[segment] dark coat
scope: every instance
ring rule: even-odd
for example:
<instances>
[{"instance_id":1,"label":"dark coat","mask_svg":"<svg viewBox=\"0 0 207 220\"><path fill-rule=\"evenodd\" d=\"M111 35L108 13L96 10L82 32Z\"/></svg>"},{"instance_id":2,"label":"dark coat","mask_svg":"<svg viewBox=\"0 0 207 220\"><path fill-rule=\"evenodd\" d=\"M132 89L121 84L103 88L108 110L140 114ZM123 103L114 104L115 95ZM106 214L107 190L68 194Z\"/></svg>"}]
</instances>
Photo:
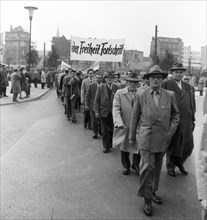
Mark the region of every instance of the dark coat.
<instances>
[{"instance_id":1,"label":"dark coat","mask_svg":"<svg viewBox=\"0 0 207 220\"><path fill-rule=\"evenodd\" d=\"M89 110L94 111L94 102L97 89L98 85L97 87L97 83L91 83L93 84L89 84L89 87L86 93L85 100L85 102L86 108L91 109Z\"/></svg>"},{"instance_id":2,"label":"dark coat","mask_svg":"<svg viewBox=\"0 0 207 220\"><path fill-rule=\"evenodd\" d=\"M180 122L176 131L176 132L172 138L168 149L168 154L170 155L177 156L184 159L191 155L194 146L193 135L195 116L195 97L193 93L194 91L189 84L183 81L181 81L182 88L181 90L173 79L170 79L163 82L162 87L168 90L173 91L174 91L178 107L180 114Z\"/></svg>"},{"instance_id":3,"label":"dark coat","mask_svg":"<svg viewBox=\"0 0 207 220\"><path fill-rule=\"evenodd\" d=\"M173 92L162 89L159 103L157 108L151 93L150 92L150 87L148 89L142 92L137 94L137 97L135 101L131 115L130 124L129 139L135 141L136 139L136 134L138 123L139 125L138 142L139 150L147 151L153 153L166 152L168 145L173 134L174 134L179 123L179 113L176 102L174 93Z\"/></svg>"},{"instance_id":4,"label":"dark coat","mask_svg":"<svg viewBox=\"0 0 207 220\"><path fill-rule=\"evenodd\" d=\"M116 92L119 88L116 84L113 84L112 89L112 91L110 99L109 99L107 87L107 84L103 84L99 87L98 87L95 98L94 107L94 111L100 115L100 117L107 117L108 113L111 112L112 114L112 108L114 96Z\"/></svg>"}]
</instances>

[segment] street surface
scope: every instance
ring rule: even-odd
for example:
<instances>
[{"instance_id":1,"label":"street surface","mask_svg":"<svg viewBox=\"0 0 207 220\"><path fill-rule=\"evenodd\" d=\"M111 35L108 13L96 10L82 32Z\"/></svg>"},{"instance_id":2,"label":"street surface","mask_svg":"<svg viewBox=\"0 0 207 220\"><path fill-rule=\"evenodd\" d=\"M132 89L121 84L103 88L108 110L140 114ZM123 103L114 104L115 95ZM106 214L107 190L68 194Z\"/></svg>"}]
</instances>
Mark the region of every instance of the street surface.
<instances>
[{"instance_id":1,"label":"street surface","mask_svg":"<svg viewBox=\"0 0 207 220\"><path fill-rule=\"evenodd\" d=\"M122 167L120 159L120 151L113 149L109 154L102 154L102 143L100 138L96 140L92 139L93 131L83 128L83 118L82 113L78 113L78 123L74 124L66 119L61 101L57 98L55 90L53 89L40 99L32 102L3 106L0 107L1 120L1 219L112 219L149 219L142 213L143 199L136 196L139 184L139 177L132 171L130 176L122 176ZM194 137L195 147L192 156L186 161L185 166L189 172L188 176L184 176L176 169L176 178L171 177L166 173L165 160L164 160L160 183L160 189L158 194L163 200L163 205L152 204L154 213L151 219L159 219L168 220L178 219L199 220L201 216L200 204L197 199L197 194L195 174L195 156L198 145L200 141L202 118L202 105L203 97L196 94L197 109L196 116L196 125L194 133Z\"/></svg>"}]
</instances>

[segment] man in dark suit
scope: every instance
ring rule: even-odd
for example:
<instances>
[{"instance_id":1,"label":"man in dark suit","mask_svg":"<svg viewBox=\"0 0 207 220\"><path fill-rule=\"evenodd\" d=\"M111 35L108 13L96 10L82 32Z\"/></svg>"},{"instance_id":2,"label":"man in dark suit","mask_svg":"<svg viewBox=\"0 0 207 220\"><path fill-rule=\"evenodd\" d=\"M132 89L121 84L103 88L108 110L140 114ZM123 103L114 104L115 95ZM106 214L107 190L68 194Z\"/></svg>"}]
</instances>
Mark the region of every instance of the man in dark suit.
<instances>
[{"instance_id":1,"label":"man in dark suit","mask_svg":"<svg viewBox=\"0 0 207 220\"><path fill-rule=\"evenodd\" d=\"M86 93L85 104L85 108L90 110L91 122L92 128L94 133L93 138L96 139L98 138L98 134L100 130L99 125L100 127L99 119L95 117L94 106L94 102L97 89L101 84L102 78L102 76L100 75L96 75L96 82L89 84L89 87Z\"/></svg>"},{"instance_id":2,"label":"man in dark suit","mask_svg":"<svg viewBox=\"0 0 207 220\"><path fill-rule=\"evenodd\" d=\"M114 126L113 125L112 108L114 96L116 92L119 88L118 85L117 85L113 83L114 79L114 73L115 72L111 71L107 73L105 77L106 83L98 87L95 98L94 106L95 116L100 119L102 132L102 139L104 151L103 149L104 154L109 152L111 147L112 147L112 139Z\"/></svg>"},{"instance_id":3,"label":"man in dark suit","mask_svg":"<svg viewBox=\"0 0 207 220\"><path fill-rule=\"evenodd\" d=\"M162 200L156 193L159 187L159 182L163 158L171 138L173 134L174 134L179 123L179 113L176 102L174 92L165 90L161 88L161 84L164 78L168 75L162 72L158 65L156 65L151 67L149 73L145 76L149 78L150 87L143 91L144 92L137 93L137 97L135 101L131 115L129 137L130 143L134 143L136 139L137 128L139 125L138 140L138 147L140 151L141 158L140 169L140 188L137 194L145 199L143 210L145 215L150 216L152 215L152 201L157 204L162 204Z\"/></svg>"},{"instance_id":4,"label":"man in dark suit","mask_svg":"<svg viewBox=\"0 0 207 220\"><path fill-rule=\"evenodd\" d=\"M194 147L193 134L195 123L195 98L191 86L187 83L182 80L184 73L186 70L182 63L177 63L170 69L172 78L167 80L162 83L163 88L174 92L176 99L179 111L180 111L180 122L176 131L170 142L167 152L166 157L167 157L166 164L168 174L174 177L176 176L175 169L176 165L179 168L180 172L186 175L188 174L183 165L186 159L190 156L192 152Z\"/></svg>"}]
</instances>

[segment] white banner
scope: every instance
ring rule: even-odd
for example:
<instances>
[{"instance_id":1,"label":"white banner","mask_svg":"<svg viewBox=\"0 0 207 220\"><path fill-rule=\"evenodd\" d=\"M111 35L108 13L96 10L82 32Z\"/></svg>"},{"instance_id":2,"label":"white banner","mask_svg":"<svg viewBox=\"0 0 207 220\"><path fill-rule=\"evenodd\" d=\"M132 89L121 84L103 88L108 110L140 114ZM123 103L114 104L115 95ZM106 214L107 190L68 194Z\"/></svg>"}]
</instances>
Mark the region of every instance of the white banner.
<instances>
[{"instance_id":1,"label":"white banner","mask_svg":"<svg viewBox=\"0 0 207 220\"><path fill-rule=\"evenodd\" d=\"M113 62L122 62L122 60L124 49L125 40L123 39L109 39L111 40L103 39L98 39L82 38L71 36L71 60L95 61L101 61L108 62L106 61Z\"/></svg>"}]
</instances>

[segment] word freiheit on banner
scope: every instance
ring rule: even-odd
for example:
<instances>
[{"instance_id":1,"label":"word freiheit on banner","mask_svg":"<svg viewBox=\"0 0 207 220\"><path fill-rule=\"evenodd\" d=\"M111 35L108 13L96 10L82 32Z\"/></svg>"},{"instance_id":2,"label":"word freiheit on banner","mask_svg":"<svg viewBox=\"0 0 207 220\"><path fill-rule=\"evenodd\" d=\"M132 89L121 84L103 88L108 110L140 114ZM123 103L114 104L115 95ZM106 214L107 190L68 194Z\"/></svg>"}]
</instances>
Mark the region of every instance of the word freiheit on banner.
<instances>
[{"instance_id":1,"label":"word freiheit on banner","mask_svg":"<svg viewBox=\"0 0 207 220\"><path fill-rule=\"evenodd\" d=\"M83 54L91 54L89 55L97 54L101 56L104 55L110 55L112 54L116 56L122 54L124 49L124 44L118 45L116 44L113 48L112 45L107 42L104 42L100 44L95 44L97 45L93 46L92 42L86 45L86 41L80 41L80 46L74 44L76 43L74 41L72 47L72 52L76 52L75 53L80 55Z\"/></svg>"}]
</instances>

